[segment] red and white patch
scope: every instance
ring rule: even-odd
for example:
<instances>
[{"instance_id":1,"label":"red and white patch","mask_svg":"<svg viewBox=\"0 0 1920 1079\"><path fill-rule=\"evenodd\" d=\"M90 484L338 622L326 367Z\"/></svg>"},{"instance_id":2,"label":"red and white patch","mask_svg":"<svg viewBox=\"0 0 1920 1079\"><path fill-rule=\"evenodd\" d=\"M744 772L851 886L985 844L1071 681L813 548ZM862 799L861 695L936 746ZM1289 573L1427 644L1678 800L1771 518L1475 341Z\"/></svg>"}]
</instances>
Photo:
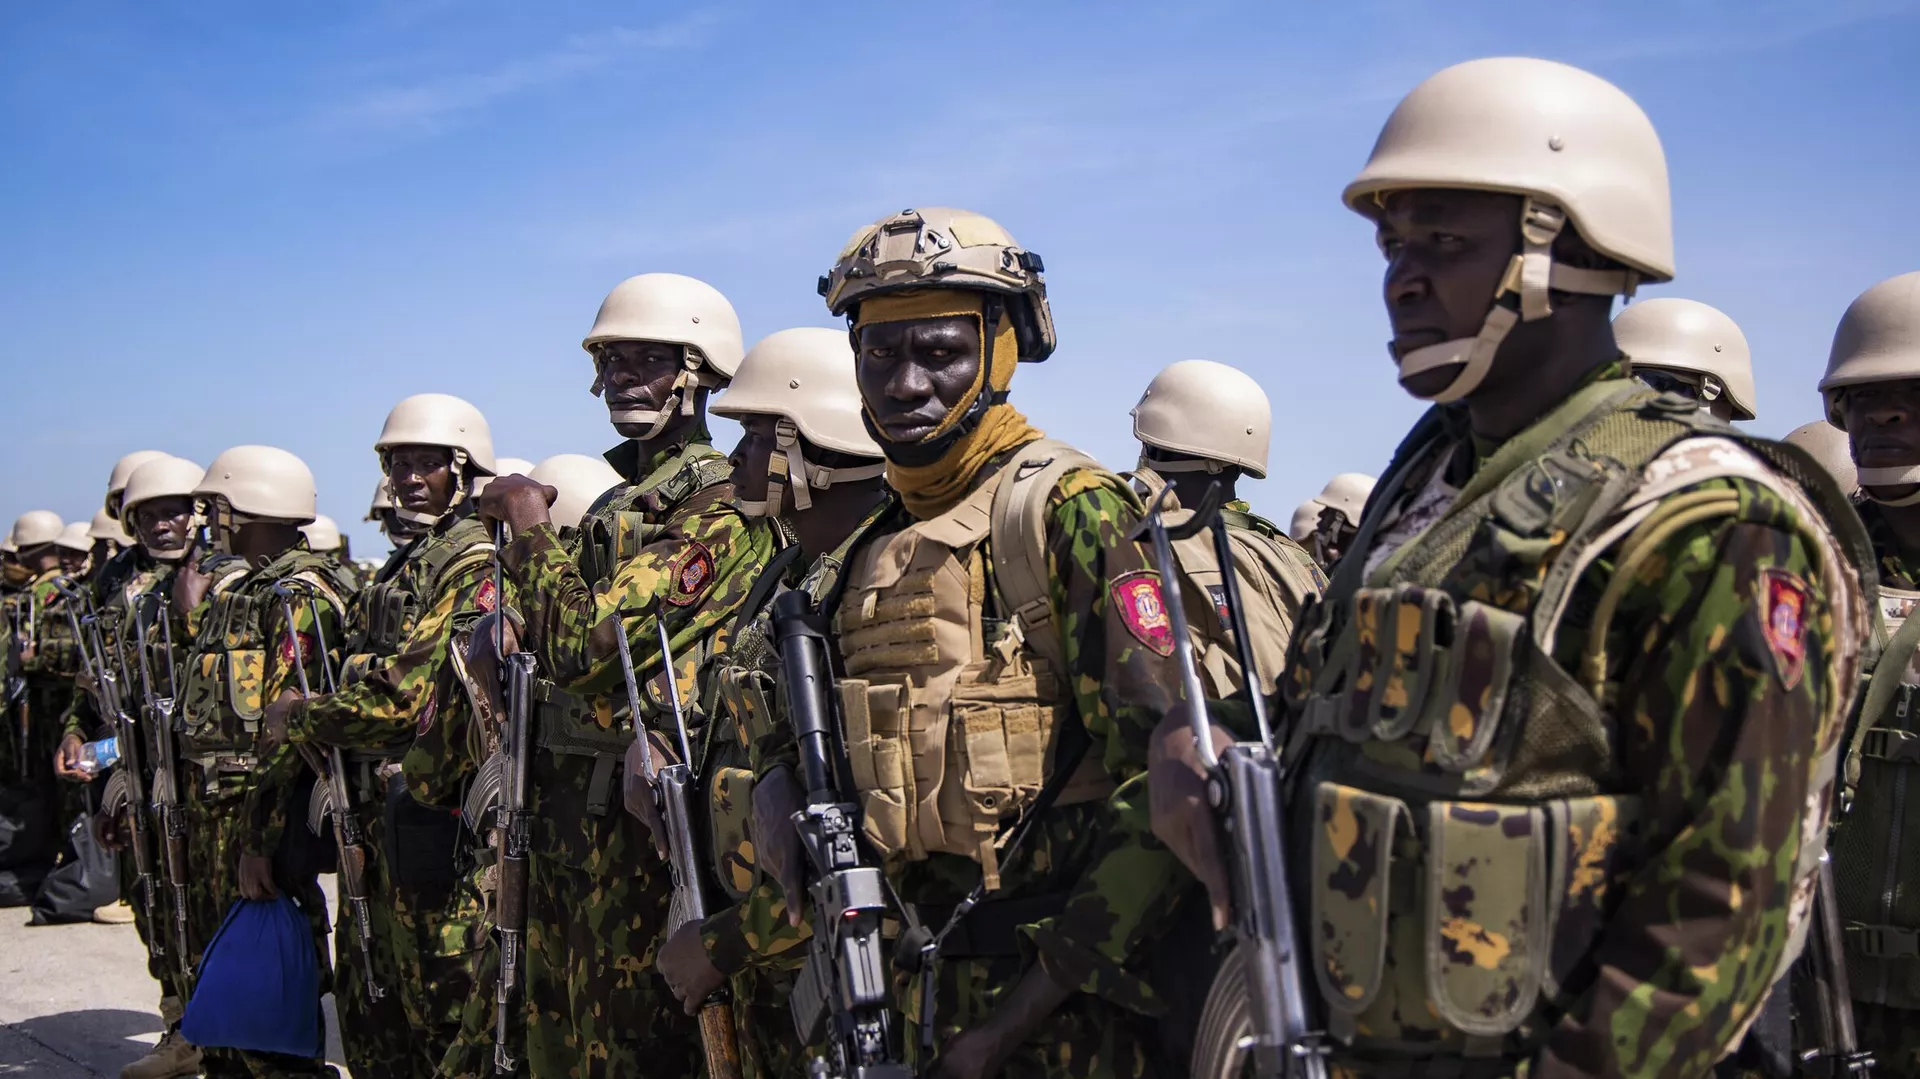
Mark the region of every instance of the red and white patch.
<instances>
[{"instance_id":1,"label":"red and white patch","mask_svg":"<svg viewBox=\"0 0 1920 1079\"><path fill-rule=\"evenodd\" d=\"M1110 588L1111 598L1116 612L1129 632L1149 649L1162 656L1172 655L1175 646L1171 621L1165 605L1157 576L1151 571L1137 571L1114 580Z\"/></svg>"},{"instance_id":2,"label":"red and white patch","mask_svg":"<svg viewBox=\"0 0 1920 1079\"><path fill-rule=\"evenodd\" d=\"M490 613L496 610L498 603L498 594L493 580L489 577L481 582L475 596L475 605L483 611Z\"/></svg>"},{"instance_id":3,"label":"red and white patch","mask_svg":"<svg viewBox=\"0 0 1920 1079\"><path fill-rule=\"evenodd\" d=\"M1805 642L1808 587L1799 577L1781 570L1769 569L1761 573L1761 597L1763 617L1763 632L1782 685L1790 690L1796 686L1804 672L1806 646Z\"/></svg>"},{"instance_id":4,"label":"red and white patch","mask_svg":"<svg viewBox=\"0 0 1920 1079\"><path fill-rule=\"evenodd\" d=\"M714 579L715 571L713 556L706 546L696 541L690 541L668 566L668 573L671 585L666 600L677 606L690 606L697 603Z\"/></svg>"},{"instance_id":5,"label":"red and white patch","mask_svg":"<svg viewBox=\"0 0 1920 1079\"><path fill-rule=\"evenodd\" d=\"M315 635L305 632L285 634L282 638L279 650L279 657L283 666L303 665L316 657L318 645Z\"/></svg>"}]
</instances>

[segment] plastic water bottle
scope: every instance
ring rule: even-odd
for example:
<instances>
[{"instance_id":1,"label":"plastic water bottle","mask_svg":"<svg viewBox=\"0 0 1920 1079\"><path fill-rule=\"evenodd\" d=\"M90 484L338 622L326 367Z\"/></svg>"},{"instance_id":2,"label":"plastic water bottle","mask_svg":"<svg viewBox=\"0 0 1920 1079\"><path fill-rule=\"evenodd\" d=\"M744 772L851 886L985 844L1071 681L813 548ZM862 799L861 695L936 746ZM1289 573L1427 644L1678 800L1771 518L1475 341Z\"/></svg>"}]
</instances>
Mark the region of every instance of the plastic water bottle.
<instances>
[{"instance_id":1,"label":"plastic water bottle","mask_svg":"<svg viewBox=\"0 0 1920 1079\"><path fill-rule=\"evenodd\" d=\"M120 755L116 736L88 743L82 747L77 769L91 776L100 774L119 761Z\"/></svg>"}]
</instances>

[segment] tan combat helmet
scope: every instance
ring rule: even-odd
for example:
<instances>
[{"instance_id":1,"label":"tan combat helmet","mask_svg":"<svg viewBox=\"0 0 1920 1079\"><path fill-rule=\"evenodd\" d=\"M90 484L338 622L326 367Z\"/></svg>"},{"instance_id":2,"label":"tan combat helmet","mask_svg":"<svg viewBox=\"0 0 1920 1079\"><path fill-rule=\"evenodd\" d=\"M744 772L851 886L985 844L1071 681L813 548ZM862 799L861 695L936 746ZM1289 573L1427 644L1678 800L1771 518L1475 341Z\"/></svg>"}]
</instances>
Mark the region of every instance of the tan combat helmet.
<instances>
[{"instance_id":1,"label":"tan combat helmet","mask_svg":"<svg viewBox=\"0 0 1920 1079\"><path fill-rule=\"evenodd\" d=\"M312 522L302 526L301 531L306 538L309 550L318 553L338 552L342 545L342 536L336 522L329 515L317 514Z\"/></svg>"},{"instance_id":2,"label":"tan combat helmet","mask_svg":"<svg viewBox=\"0 0 1920 1079\"><path fill-rule=\"evenodd\" d=\"M603 302L582 347L594 358L596 376L591 389L597 397L604 389L605 362L601 346L624 341L655 342L681 346L683 368L659 411L636 409L610 411L610 419L617 424L648 424L643 440L657 435L676 413L693 415L697 395L691 387L720 388L730 380L742 360L744 345L738 317L729 301L715 287L694 278L672 273L648 273L620 281Z\"/></svg>"},{"instance_id":3,"label":"tan combat helmet","mask_svg":"<svg viewBox=\"0 0 1920 1079\"><path fill-rule=\"evenodd\" d=\"M1342 473L1332 478L1315 499L1326 507L1335 510L1353 527L1358 527L1367 500L1377 482L1375 477L1359 473Z\"/></svg>"},{"instance_id":4,"label":"tan combat helmet","mask_svg":"<svg viewBox=\"0 0 1920 1079\"><path fill-rule=\"evenodd\" d=\"M279 448L257 445L243 445L223 451L212 463L193 493L207 504L207 520L217 524L223 536L237 525L249 521L267 521L303 525L316 518L316 494L312 472L298 456Z\"/></svg>"},{"instance_id":5,"label":"tan combat helmet","mask_svg":"<svg viewBox=\"0 0 1920 1079\"><path fill-rule=\"evenodd\" d=\"M367 514L363 520L375 522L384 522L383 513L394 508L391 490L388 480L383 474L376 484Z\"/></svg>"},{"instance_id":6,"label":"tan combat helmet","mask_svg":"<svg viewBox=\"0 0 1920 1079\"><path fill-rule=\"evenodd\" d=\"M772 516L778 514L784 486L792 485L795 509L811 509L810 489L826 489L834 483L872 479L884 473L883 454L862 420L862 404L854 374L854 355L846 332L817 328L795 328L776 332L756 344L743 360L728 391L711 407L714 414L737 419L749 415L777 416L775 452L770 461L766 499L759 501L737 499L735 505L747 516ZM872 460L871 464L834 468L806 460L801 439L821 449Z\"/></svg>"},{"instance_id":7,"label":"tan combat helmet","mask_svg":"<svg viewBox=\"0 0 1920 1079\"><path fill-rule=\"evenodd\" d=\"M1920 380L1920 270L1892 277L1871 287L1853 301L1840 322L1833 339L1826 372L1819 386L1825 398L1829 422L1845 431L1844 391L1849 387L1869 383ZM1859 469L1859 481L1869 498L1875 488L1920 482L1920 461L1911 465ZM1920 503L1920 491L1885 504L1903 505Z\"/></svg>"},{"instance_id":8,"label":"tan combat helmet","mask_svg":"<svg viewBox=\"0 0 1920 1079\"><path fill-rule=\"evenodd\" d=\"M54 542L56 546L66 550L84 553L90 553L92 549L92 540L89 535L90 523L85 521L75 521L64 525Z\"/></svg>"},{"instance_id":9,"label":"tan combat helmet","mask_svg":"<svg viewBox=\"0 0 1920 1079\"><path fill-rule=\"evenodd\" d=\"M549 510L550 522L557 528L577 528L585 513L602 494L624 481L618 472L603 459L580 454L559 454L543 460L523 474L536 481L556 488L558 495Z\"/></svg>"},{"instance_id":10,"label":"tan combat helmet","mask_svg":"<svg viewBox=\"0 0 1920 1079\"><path fill-rule=\"evenodd\" d=\"M1550 291L1605 295L1632 294L1639 283L1669 281L1674 273L1669 186L1663 150L1651 122L1633 100L1606 80L1567 65L1525 57L1474 60L1447 68L1419 85L1400 102L1385 125L1364 168L1343 192L1348 207L1371 218L1388 194L1403 189L1448 188L1506 192L1525 197L1519 214L1524 250L1513 257L1478 335L1416 349L1397 357L1401 380L1437 368L1455 367L1456 375L1432 400L1446 402L1464 398L1482 383L1505 336L1516 323L1550 315ZM1625 266L1624 270L1583 269L1552 260L1552 242L1569 222L1593 250Z\"/></svg>"},{"instance_id":11,"label":"tan combat helmet","mask_svg":"<svg viewBox=\"0 0 1920 1079\"><path fill-rule=\"evenodd\" d=\"M923 288L966 289L1004 295L1013 301L1006 306L1016 329L1020 361L1042 362L1055 350L1056 338L1045 287L1043 262L1038 255L1019 247L1011 235L994 220L970 211L941 207L929 207L892 214L855 232L830 271L818 280L818 290L835 316L855 317L860 301L877 295Z\"/></svg>"},{"instance_id":12,"label":"tan combat helmet","mask_svg":"<svg viewBox=\"0 0 1920 1079\"><path fill-rule=\"evenodd\" d=\"M422 393L405 398L391 410L374 447L381 456L383 471L387 470L387 451L403 445L437 446L451 450L456 489L452 503L460 503L478 477L495 475L496 465L490 427L476 406L458 397L437 393ZM416 525L431 526L442 516L412 512L400 507L396 501L392 509L397 516Z\"/></svg>"},{"instance_id":13,"label":"tan combat helmet","mask_svg":"<svg viewBox=\"0 0 1920 1079\"><path fill-rule=\"evenodd\" d=\"M170 455L158 450L138 450L125 455L117 461L111 472L103 508L114 519L119 519L122 503L122 495L132 474L144 463Z\"/></svg>"},{"instance_id":14,"label":"tan combat helmet","mask_svg":"<svg viewBox=\"0 0 1920 1079\"><path fill-rule=\"evenodd\" d=\"M16 552L25 553L39 547L55 543L59 538L65 522L55 513L46 509L29 510L17 518L8 537Z\"/></svg>"},{"instance_id":15,"label":"tan combat helmet","mask_svg":"<svg viewBox=\"0 0 1920 1079\"><path fill-rule=\"evenodd\" d=\"M1167 460L1143 455L1141 464L1158 472L1195 471L1217 472L1236 466L1255 478L1265 478L1272 413L1266 393L1255 380L1235 367L1206 360L1183 360L1168 366L1155 376L1132 412L1134 435L1144 446L1186 456L1193 460Z\"/></svg>"},{"instance_id":16,"label":"tan combat helmet","mask_svg":"<svg viewBox=\"0 0 1920 1079\"><path fill-rule=\"evenodd\" d=\"M1650 369L1673 373L1694 388L1694 396L1709 410L1724 398L1734 420L1753 420L1756 415L1756 394L1748 342L1737 324L1723 312L1705 303L1682 298L1662 297L1636 302L1624 308L1612 321L1616 343L1639 375Z\"/></svg>"},{"instance_id":17,"label":"tan combat helmet","mask_svg":"<svg viewBox=\"0 0 1920 1079\"><path fill-rule=\"evenodd\" d=\"M514 475L531 476L531 470L535 467L534 462L523 459L508 457L498 457L495 462L496 468L495 476ZM483 492L494 477L484 476L476 479L473 486L473 493L476 497Z\"/></svg>"},{"instance_id":18,"label":"tan combat helmet","mask_svg":"<svg viewBox=\"0 0 1920 1079\"><path fill-rule=\"evenodd\" d=\"M1804 424L1789 433L1784 440L1803 449L1834 477L1843 492L1852 492L1859 487L1858 475L1851 454L1851 448L1846 433L1827 421L1821 420Z\"/></svg>"},{"instance_id":19,"label":"tan combat helmet","mask_svg":"<svg viewBox=\"0 0 1920 1079\"><path fill-rule=\"evenodd\" d=\"M182 496L194 499L198 487L205 477L205 470L193 462L172 456L164 456L139 467L129 480L123 501L124 515L131 522L139 505L158 498ZM149 556L159 561L176 562L183 560L190 552L193 546L190 538L178 548L156 549L141 539L141 546Z\"/></svg>"},{"instance_id":20,"label":"tan combat helmet","mask_svg":"<svg viewBox=\"0 0 1920 1079\"><path fill-rule=\"evenodd\" d=\"M1316 498L1305 501L1295 510L1290 523L1289 534L1296 542L1306 543L1317 531L1321 513L1328 507Z\"/></svg>"},{"instance_id":21,"label":"tan combat helmet","mask_svg":"<svg viewBox=\"0 0 1920 1079\"><path fill-rule=\"evenodd\" d=\"M89 537L93 540L103 540L121 547L130 547L135 542L120 521L109 515L104 508L95 512L89 526Z\"/></svg>"}]
</instances>

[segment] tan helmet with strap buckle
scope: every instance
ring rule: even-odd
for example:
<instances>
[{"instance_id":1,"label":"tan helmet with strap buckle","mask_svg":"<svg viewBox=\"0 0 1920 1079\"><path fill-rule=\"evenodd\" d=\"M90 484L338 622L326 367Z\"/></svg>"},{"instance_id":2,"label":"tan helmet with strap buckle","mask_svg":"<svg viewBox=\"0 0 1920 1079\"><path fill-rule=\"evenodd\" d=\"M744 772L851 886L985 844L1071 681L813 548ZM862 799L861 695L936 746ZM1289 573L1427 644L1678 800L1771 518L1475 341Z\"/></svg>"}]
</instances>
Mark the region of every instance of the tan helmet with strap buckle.
<instances>
[{"instance_id":1,"label":"tan helmet with strap buckle","mask_svg":"<svg viewBox=\"0 0 1920 1079\"><path fill-rule=\"evenodd\" d=\"M778 513L784 487L791 486L797 510L811 509L810 489L826 489L834 483L877 478L885 471L881 450L863 423L861 399L854 375L854 357L847 333L838 330L806 327L779 331L758 342L743 360L729 388L712 406L714 414L737 419L751 414L777 417L775 451L770 459L766 498L758 501L737 499L735 505L748 516L771 516ZM835 468L806 460L802 439L815 447L873 461L869 464Z\"/></svg>"},{"instance_id":2,"label":"tan helmet with strap buckle","mask_svg":"<svg viewBox=\"0 0 1920 1079\"><path fill-rule=\"evenodd\" d=\"M161 450L138 450L125 455L118 460L111 471L104 507L110 516L118 520L122 507L122 495L132 474L142 465L150 461L169 456Z\"/></svg>"},{"instance_id":3,"label":"tan helmet with strap buckle","mask_svg":"<svg viewBox=\"0 0 1920 1079\"><path fill-rule=\"evenodd\" d=\"M683 366L668 398L658 410L609 410L615 424L649 424L643 440L657 435L676 414L693 415L697 388L715 389L726 385L738 368L745 349L737 313L723 294L707 283L691 277L669 273L647 273L620 281L604 300L582 345L594 359L596 375L591 390L597 397L604 390L606 365L602 346L625 341L653 342L680 346Z\"/></svg>"},{"instance_id":4,"label":"tan helmet with strap buckle","mask_svg":"<svg viewBox=\"0 0 1920 1079\"><path fill-rule=\"evenodd\" d=\"M1725 395L1736 420L1753 420L1756 415L1756 393L1748 342L1738 325L1722 311L1699 301L1674 297L1658 297L1629 304L1612 321L1617 345L1636 369L1650 368L1680 372L1699 383L1700 402L1707 406Z\"/></svg>"},{"instance_id":5,"label":"tan helmet with strap buckle","mask_svg":"<svg viewBox=\"0 0 1920 1079\"><path fill-rule=\"evenodd\" d=\"M1132 412L1134 435L1144 446L1186 456L1192 461L1142 457L1141 465L1162 473L1178 471L1217 471L1237 466L1255 478L1266 477L1272 411L1265 391L1253 378L1235 367L1211 361L1195 359L1176 362L1161 370L1150 383Z\"/></svg>"},{"instance_id":6,"label":"tan helmet with strap buckle","mask_svg":"<svg viewBox=\"0 0 1920 1079\"><path fill-rule=\"evenodd\" d=\"M242 518L302 525L314 520L316 499L314 479L308 466L297 456L280 448L258 445L243 445L223 451L214 461L192 493L209 504L208 520L218 520L224 530Z\"/></svg>"}]
</instances>

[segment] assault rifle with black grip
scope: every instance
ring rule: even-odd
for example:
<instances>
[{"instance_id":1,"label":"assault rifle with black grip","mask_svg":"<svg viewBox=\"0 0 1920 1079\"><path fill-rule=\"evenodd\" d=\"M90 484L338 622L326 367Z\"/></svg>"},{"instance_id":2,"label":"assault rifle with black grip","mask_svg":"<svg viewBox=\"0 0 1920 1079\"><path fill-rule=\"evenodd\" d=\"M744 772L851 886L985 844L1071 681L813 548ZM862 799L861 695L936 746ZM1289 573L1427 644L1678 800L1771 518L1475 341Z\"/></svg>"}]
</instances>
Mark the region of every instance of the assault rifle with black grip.
<instances>
[{"instance_id":1,"label":"assault rifle with black grip","mask_svg":"<svg viewBox=\"0 0 1920 1079\"><path fill-rule=\"evenodd\" d=\"M885 880L861 847L859 807L844 792L842 752L831 717L831 678L824 627L807 593L794 589L774 598L772 609L774 635L781 662L781 682L797 745L807 804L792 817L813 873L808 889L813 925L807 960L789 1001L799 1039L806 1045L826 1043L826 1055L809 1062L811 1079L910 1079L912 1070L900 1062L894 1046L889 978L882 952L882 920L887 907Z\"/></svg>"},{"instance_id":2,"label":"assault rifle with black grip","mask_svg":"<svg viewBox=\"0 0 1920 1079\"><path fill-rule=\"evenodd\" d=\"M1186 521L1170 528L1163 515L1171 487L1161 489L1131 537L1151 539L1195 742L1208 772L1208 800L1226 835L1236 947L1222 965L1202 1015L1190 1073L1198 1079L1241 1075L1248 1064L1261 1079L1326 1079L1328 1072L1323 1040L1306 987L1285 851L1287 831L1282 789L1284 772L1259 686L1263 685L1244 613L1230 538L1220 510L1223 489L1216 481ZM1210 527L1228 612L1259 740L1237 742L1216 754L1205 709L1206 694L1195 658L1181 596L1178 565L1171 544Z\"/></svg>"},{"instance_id":3,"label":"assault rifle with black grip","mask_svg":"<svg viewBox=\"0 0 1920 1079\"><path fill-rule=\"evenodd\" d=\"M353 808L347 783L344 756L338 746L328 746L324 755L304 743L299 751L320 778L310 803L308 827L314 834L321 835L321 821L330 816L338 858L338 881L342 897L353 909L357 939L364 965L364 980L369 1000L383 1000L387 991L376 980L369 898L366 879L367 861L365 838ZM306 658L293 607L294 594L282 581L272 585L272 593L280 603L293 653L293 665L301 697L313 697L306 670ZM337 690L318 604L310 591L305 597L314 630L319 664L327 694Z\"/></svg>"},{"instance_id":4,"label":"assault rifle with black grip","mask_svg":"<svg viewBox=\"0 0 1920 1079\"><path fill-rule=\"evenodd\" d=\"M699 832L694 825L700 790L694 767L686 717L680 701L675 662L662 606L657 600L647 615L658 630L662 666L681 751L681 761L656 768L640 702L639 686L624 628L618 634L618 656L640 753L643 776L651 791L657 821L661 823L674 888L665 937L689 922L704 921L709 911ZM709 1079L739 1079L742 1073L730 1001L724 986L701 1004L698 1016Z\"/></svg>"},{"instance_id":5,"label":"assault rifle with black grip","mask_svg":"<svg viewBox=\"0 0 1920 1079\"><path fill-rule=\"evenodd\" d=\"M1863 1051L1857 1041L1845 955L1843 930L1838 911L1834 875L1829 855L1823 852L1817 874L1811 933L1799 962L1804 976L1794 979L1804 997L1796 1007L1812 1037L1813 1047L1798 1053L1801 1073L1821 1079L1868 1079L1877 1063L1870 1052Z\"/></svg>"},{"instance_id":6,"label":"assault rifle with black grip","mask_svg":"<svg viewBox=\"0 0 1920 1079\"><path fill-rule=\"evenodd\" d=\"M122 661L118 671L109 661L109 650L100 628L101 613L93 607L90 595L69 578L63 578L68 584L62 588L68 620L74 634L87 685L97 713L111 722L121 759L104 786L101 803L102 814L125 822L125 837L135 865L137 897L150 928L147 942L151 959L165 957L164 935L157 930L159 912L152 830L146 794L146 748L139 729L121 693L121 672L125 667L116 647L115 658Z\"/></svg>"},{"instance_id":7,"label":"assault rifle with black grip","mask_svg":"<svg viewBox=\"0 0 1920 1079\"><path fill-rule=\"evenodd\" d=\"M184 975L192 975L187 913L188 867L186 849L186 827L179 786L181 777L173 721L178 685L173 663L174 651L170 620L167 614L168 598L158 592L145 592L134 600L135 643L142 695L142 719L152 733L152 743L156 751L150 800L160 825L162 861L172 899L177 965ZM152 642L148 626L155 614L159 619L159 636L166 660L166 695L161 697L152 670Z\"/></svg>"}]
</instances>

